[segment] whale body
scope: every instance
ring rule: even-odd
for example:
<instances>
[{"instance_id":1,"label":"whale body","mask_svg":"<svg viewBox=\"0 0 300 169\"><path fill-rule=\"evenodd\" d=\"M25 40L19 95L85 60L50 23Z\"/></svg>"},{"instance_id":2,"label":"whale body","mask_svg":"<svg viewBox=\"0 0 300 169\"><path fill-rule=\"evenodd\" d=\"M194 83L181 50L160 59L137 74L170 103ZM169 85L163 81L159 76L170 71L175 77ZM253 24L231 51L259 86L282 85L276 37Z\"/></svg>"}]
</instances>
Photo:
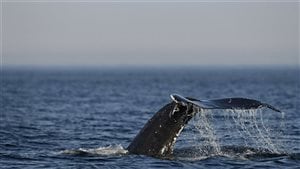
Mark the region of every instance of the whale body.
<instances>
[{"instance_id":1,"label":"whale body","mask_svg":"<svg viewBox=\"0 0 300 169\"><path fill-rule=\"evenodd\" d=\"M188 97L184 97L180 95L176 94L172 94L171 97L172 101L161 108L144 126L136 136L127 148L129 153L152 156L157 157L165 157L170 156L173 152L173 148L176 142L177 138L185 126L188 122L196 113L195 109L256 109L266 107L279 112L281 111L270 105L256 100L243 98L229 98L209 100L200 100Z\"/></svg>"}]
</instances>

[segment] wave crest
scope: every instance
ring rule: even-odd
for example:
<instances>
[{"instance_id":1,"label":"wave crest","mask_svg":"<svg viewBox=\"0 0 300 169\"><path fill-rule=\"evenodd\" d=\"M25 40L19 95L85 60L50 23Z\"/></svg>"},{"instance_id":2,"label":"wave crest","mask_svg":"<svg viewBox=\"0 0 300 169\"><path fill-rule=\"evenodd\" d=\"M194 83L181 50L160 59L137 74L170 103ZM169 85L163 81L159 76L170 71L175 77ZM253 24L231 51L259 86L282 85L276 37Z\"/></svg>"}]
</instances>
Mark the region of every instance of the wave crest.
<instances>
[{"instance_id":1,"label":"wave crest","mask_svg":"<svg viewBox=\"0 0 300 169\"><path fill-rule=\"evenodd\" d=\"M96 148L92 149L94 148L89 149L83 148L67 150L60 151L59 154L77 155L81 155L102 156L108 156L119 155L123 155L128 153L128 151L121 146L123 145L110 145L108 146Z\"/></svg>"}]
</instances>

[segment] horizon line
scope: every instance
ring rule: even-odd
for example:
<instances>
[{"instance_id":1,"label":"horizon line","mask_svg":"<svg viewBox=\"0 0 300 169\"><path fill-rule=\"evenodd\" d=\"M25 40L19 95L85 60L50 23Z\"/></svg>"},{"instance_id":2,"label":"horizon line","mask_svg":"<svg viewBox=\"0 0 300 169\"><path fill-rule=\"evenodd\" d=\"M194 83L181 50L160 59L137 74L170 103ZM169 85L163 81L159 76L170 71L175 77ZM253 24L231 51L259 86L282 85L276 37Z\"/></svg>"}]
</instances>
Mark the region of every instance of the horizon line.
<instances>
[{"instance_id":1,"label":"horizon line","mask_svg":"<svg viewBox=\"0 0 300 169\"><path fill-rule=\"evenodd\" d=\"M243 68L247 68L245 69L254 68L296 68L300 69L300 64L298 63L296 64L98 64L88 65L84 64L80 65L81 64L69 65L59 65L61 64L56 65L52 64L47 65L39 64L41 65L35 64L17 64L19 65L11 64L1 64L1 70L6 69L88 69L118 69L123 68L127 69L130 68L135 69L143 68L145 69L154 68L197 68L201 69L201 68L205 69L212 68L238 68L236 69Z\"/></svg>"}]
</instances>

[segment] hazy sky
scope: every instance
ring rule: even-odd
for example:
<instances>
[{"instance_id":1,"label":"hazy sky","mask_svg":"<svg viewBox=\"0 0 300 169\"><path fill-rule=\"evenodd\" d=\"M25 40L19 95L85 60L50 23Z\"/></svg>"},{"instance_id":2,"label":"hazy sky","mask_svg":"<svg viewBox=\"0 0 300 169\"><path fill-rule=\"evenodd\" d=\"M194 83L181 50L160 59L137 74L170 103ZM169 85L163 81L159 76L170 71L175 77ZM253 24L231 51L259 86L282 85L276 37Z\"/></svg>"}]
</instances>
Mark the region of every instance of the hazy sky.
<instances>
[{"instance_id":1,"label":"hazy sky","mask_svg":"<svg viewBox=\"0 0 300 169\"><path fill-rule=\"evenodd\" d=\"M295 65L299 64L299 2L291 2L287 3L281 2L264 3L260 2L159 2L65 2L6 2L2 3L2 60L4 65L81 65L85 66L94 65L148 65L157 64L180 65L232 65L273 64Z\"/></svg>"}]
</instances>

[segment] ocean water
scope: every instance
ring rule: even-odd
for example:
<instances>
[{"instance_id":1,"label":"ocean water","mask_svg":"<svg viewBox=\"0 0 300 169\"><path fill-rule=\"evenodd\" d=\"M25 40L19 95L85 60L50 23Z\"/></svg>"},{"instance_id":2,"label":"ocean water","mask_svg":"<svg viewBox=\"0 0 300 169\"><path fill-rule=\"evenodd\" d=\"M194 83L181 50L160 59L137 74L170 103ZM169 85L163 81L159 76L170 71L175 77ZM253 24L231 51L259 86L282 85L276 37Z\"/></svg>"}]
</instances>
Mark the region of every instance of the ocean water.
<instances>
[{"instance_id":1,"label":"ocean water","mask_svg":"<svg viewBox=\"0 0 300 169\"><path fill-rule=\"evenodd\" d=\"M300 168L300 113L299 109L300 77L300 71L296 68L217 68L156 68L133 68L61 69L21 69L11 68L3 69L1 73L0 164L0 168L183 168ZM217 110L200 112L191 120L177 140L173 158L167 159L162 159L127 153L126 148L148 119L152 117L156 111L169 102L171 93L175 93L199 99L207 99L229 97L245 97L259 100L270 104L284 112L280 113L265 109L242 111Z\"/></svg>"}]
</instances>

